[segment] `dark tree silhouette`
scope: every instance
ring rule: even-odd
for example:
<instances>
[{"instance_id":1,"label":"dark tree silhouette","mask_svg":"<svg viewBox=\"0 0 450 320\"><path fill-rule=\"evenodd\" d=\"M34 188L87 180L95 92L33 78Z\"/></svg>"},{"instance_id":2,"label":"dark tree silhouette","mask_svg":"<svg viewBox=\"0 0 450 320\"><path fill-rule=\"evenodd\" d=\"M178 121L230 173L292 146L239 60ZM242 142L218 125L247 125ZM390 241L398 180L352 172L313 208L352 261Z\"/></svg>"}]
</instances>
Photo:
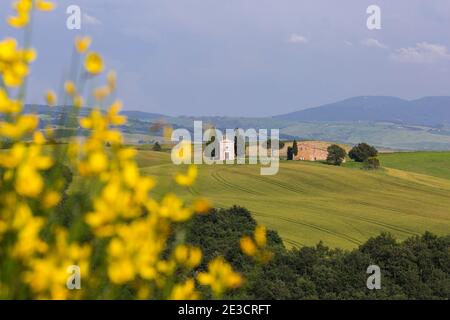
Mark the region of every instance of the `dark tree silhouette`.
<instances>
[{"instance_id":1,"label":"dark tree silhouette","mask_svg":"<svg viewBox=\"0 0 450 320\"><path fill-rule=\"evenodd\" d=\"M327 158L326 160L328 164L330 164L338 166L342 164L344 160L346 155L346 151L341 147L337 145L333 144L335 145L332 145L327 148L328 154Z\"/></svg>"},{"instance_id":2,"label":"dark tree silhouette","mask_svg":"<svg viewBox=\"0 0 450 320\"><path fill-rule=\"evenodd\" d=\"M351 149L349 153L349 157L355 161L358 162L363 162L369 158L371 157L375 157L378 155L378 151L375 147L371 146L366 143L360 143Z\"/></svg>"}]
</instances>

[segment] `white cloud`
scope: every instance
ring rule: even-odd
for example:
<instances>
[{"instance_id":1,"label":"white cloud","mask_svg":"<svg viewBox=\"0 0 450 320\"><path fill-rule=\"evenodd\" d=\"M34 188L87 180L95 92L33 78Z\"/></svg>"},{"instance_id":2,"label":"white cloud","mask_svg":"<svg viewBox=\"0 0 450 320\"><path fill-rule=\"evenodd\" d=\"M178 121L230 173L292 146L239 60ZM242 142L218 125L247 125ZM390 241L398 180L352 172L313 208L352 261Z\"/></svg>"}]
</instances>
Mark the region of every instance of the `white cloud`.
<instances>
[{"instance_id":1,"label":"white cloud","mask_svg":"<svg viewBox=\"0 0 450 320\"><path fill-rule=\"evenodd\" d=\"M303 44L308 42L308 40L305 36L293 33L294 34L291 34L288 40L289 43L301 43Z\"/></svg>"},{"instance_id":2,"label":"white cloud","mask_svg":"<svg viewBox=\"0 0 450 320\"><path fill-rule=\"evenodd\" d=\"M394 61L402 63L432 63L445 60L450 60L450 54L447 49L446 46L437 44L431 44L426 42L416 43L416 46L412 47L402 48L395 50L393 54L389 57Z\"/></svg>"},{"instance_id":3,"label":"white cloud","mask_svg":"<svg viewBox=\"0 0 450 320\"><path fill-rule=\"evenodd\" d=\"M353 46L353 43L350 41L347 40L343 42L348 46Z\"/></svg>"},{"instance_id":4,"label":"white cloud","mask_svg":"<svg viewBox=\"0 0 450 320\"><path fill-rule=\"evenodd\" d=\"M370 47L374 47L383 49L387 49L388 47L388 46L375 39L371 38L370 38L363 40L362 43L365 46Z\"/></svg>"},{"instance_id":5,"label":"white cloud","mask_svg":"<svg viewBox=\"0 0 450 320\"><path fill-rule=\"evenodd\" d=\"M95 17L87 14L85 13L83 13L82 18L82 22L91 25L100 25L101 23L101 21Z\"/></svg>"}]
</instances>

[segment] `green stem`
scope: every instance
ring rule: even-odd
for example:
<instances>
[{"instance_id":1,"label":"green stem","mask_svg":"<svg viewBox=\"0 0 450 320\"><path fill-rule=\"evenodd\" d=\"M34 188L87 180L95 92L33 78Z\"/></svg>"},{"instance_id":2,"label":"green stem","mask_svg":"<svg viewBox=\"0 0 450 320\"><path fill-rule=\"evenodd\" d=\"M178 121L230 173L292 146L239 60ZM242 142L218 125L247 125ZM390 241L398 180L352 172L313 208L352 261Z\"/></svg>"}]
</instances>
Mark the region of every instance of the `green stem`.
<instances>
[{"instance_id":1,"label":"green stem","mask_svg":"<svg viewBox=\"0 0 450 320\"><path fill-rule=\"evenodd\" d=\"M29 50L31 46L33 33L33 29L32 27L34 19L34 10L30 10L30 21L24 33L24 50ZM27 90L28 77L26 77L23 82L19 89L19 90L17 98L19 101L23 101L25 103L26 94Z\"/></svg>"}]
</instances>

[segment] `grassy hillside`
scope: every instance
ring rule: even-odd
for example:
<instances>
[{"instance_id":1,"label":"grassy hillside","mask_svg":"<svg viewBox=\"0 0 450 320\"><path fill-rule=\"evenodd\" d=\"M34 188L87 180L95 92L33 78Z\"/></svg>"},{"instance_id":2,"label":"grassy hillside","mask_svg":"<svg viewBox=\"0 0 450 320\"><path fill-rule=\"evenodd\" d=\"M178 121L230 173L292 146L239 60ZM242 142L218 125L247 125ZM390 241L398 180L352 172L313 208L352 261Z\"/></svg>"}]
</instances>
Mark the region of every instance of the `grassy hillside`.
<instances>
[{"instance_id":1,"label":"grassy hillside","mask_svg":"<svg viewBox=\"0 0 450 320\"><path fill-rule=\"evenodd\" d=\"M169 154L146 151L139 151L139 163L144 173L157 177L159 187L155 189L156 197L173 190L187 198L194 196L208 196L216 207L226 207L236 204L246 207L250 210L258 222L278 231L288 246L314 245L321 240L331 247L352 248L383 231L391 232L401 240L428 230L438 234L450 234L450 180L396 169L391 169L369 172L353 168L327 166L319 163L295 162L281 162L279 174L272 176L259 176L259 166L241 165L227 166L223 165L207 166L200 166L200 176L194 187L185 189L175 185L172 178L175 173L184 169L170 164Z\"/></svg>"},{"instance_id":2,"label":"grassy hillside","mask_svg":"<svg viewBox=\"0 0 450 320\"><path fill-rule=\"evenodd\" d=\"M386 167L404 170L443 178L450 179L450 152L419 152L411 153L402 153L380 154L380 158L382 165Z\"/></svg>"}]
</instances>

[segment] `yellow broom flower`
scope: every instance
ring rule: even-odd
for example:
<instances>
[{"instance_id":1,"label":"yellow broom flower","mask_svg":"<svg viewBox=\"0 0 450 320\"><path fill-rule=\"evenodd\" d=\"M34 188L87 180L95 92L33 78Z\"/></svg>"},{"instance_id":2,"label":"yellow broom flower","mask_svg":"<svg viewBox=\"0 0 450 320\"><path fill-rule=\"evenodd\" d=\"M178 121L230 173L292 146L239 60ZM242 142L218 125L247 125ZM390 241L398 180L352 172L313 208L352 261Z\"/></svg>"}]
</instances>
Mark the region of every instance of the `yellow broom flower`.
<instances>
[{"instance_id":1,"label":"yellow broom flower","mask_svg":"<svg viewBox=\"0 0 450 320\"><path fill-rule=\"evenodd\" d=\"M76 87L74 82L72 81L66 81L64 85L64 89L66 93L70 96L74 96L76 92Z\"/></svg>"},{"instance_id":2,"label":"yellow broom flower","mask_svg":"<svg viewBox=\"0 0 450 320\"><path fill-rule=\"evenodd\" d=\"M36 0L36 4L35 4L37 9L41 11L52 11L55 7L55 6L52 2L48 1L40 0Z\"/></svg>"},{"instance_id":3,"label":"yellow broom flower","mask_svg":"<svg viewBox=\"0 0 450 320\"><path fill-rule=\"evenodd\" d=\"M55 92L50 90L51 91L47 91L45 98L46 98L46 103L50 106L55 106L57 101L57 98Z\"/></svg>"},{"instance_id":4,"label":"yellow broom flower","mask_svg":"<svg viewBox=\"0 0 450 320\"><path fill-rule=\"evenodd\" d=\"M199 199L194 200L192 205L193 209L196 213L203 214L208 212L211 207L211 205L209 201L201 198Z\"/></svg>"},{"instance_id":5,"label":"yellow broom flower","mask_svg":"<svg viewBox=\"0 0 450 320\"><path fill-rule=\"evenodd\" d=\"M176 175L175 179L178 184L182 186L190 186L194 183L198 173L198 170L196 166L194 165L190 165L186 174L180 174Z\"/></svg>"},{"instance_id":6,"label":"yellow broom flower","mask_svg":"<svg viewBox=\"0 0 450 320\"><path fill-rule=\"evenodd\" d=\"M257 250L255 245L251 238L247 236L240 238L240 246L243 253L249 256L253 256L256 254L256 250Z\"/></svg>"},{"instance_id":7,"label":"yellow broom flower","mask_svg":"<svg viewBox=\"0 0 450 320\"><path fill-rule=\"evenodd\" d=\"M254 235L256 243L259 246L257 247L263 248L265 247L267 242L266 229L264 226L260 225L258 225L255 230Z\"/></svg>"},{"instance_id":8,"label":"yellow broom flower","mask_svg":"<svg viewBox=\"0 0 450 320\"><path fill-rule=\"evenodd\" d=\"M80 108L82 107L84 103L84 98L79 95L78 95L74 97L74 99L73 103L75 107Z\"/></svg>"},{"instance_id":9,"label":"yellow broom flower","mask_svg":"<svg viewBox=\"0 0 450 320\"><path fill-rule=\"evenodd\" d=\"M218 257L211 261L208 265L208 272L202 272L198 274L197 279L200 284L210 286L214 294L219 297L228 289L232 289L236 288L240 286L242 282L242 278L238 273L234 272L232 268L222 257Z\"/></svg>"},{"instance_id":10,"label":"yellow broom flower","mask_svg":"<svg viewBox=\"0 0 450 320\"><path fill-rule=\"evenodd\" d=\"M196 293L195 287L195 283L193 279L189 279L184 283L175 285L173 289L169 298L169 299L174 300L195 300L199 299L199 295L197 291Z\"/></svg>"},{"instance_id":11,"label":"yellow broom flower","mask_svg":"<svg viewBox=\"0 0 450 320\"><path fill-rule=\"evenodd\" d=\"M89 48L91 44L92 41L90 37L76 37L75 42L75 47L78 53L82 54L86 52Z\"/></svg>"},{"instance_id":12,"label":"yellow broom flower","mask_svg":"<svg viewBox=\"0 0 450 320\"><path fill-rule=\"evenodd\" d=\"M110 94L110 90L108 86L104 86L95 89L93 94L96 100L98 101L102 101Z\"/></svg>"},{"instance_id":13,"label":"yellow broom flower","mask_svg":"<svg viewBox=\"0 0 450 320\"><path fill-rule=\"evenodd\" d=\"M95 52L90 52L87 56L84 64L86 71L90 73L91 74L96 75L102 72L104 68L103 60L99 54Z\"/></svg>"},{"instance_id":14,"label":"yellow broom flower","mask_svg":"<svg viewBox=\"0 0 450 320\"><path fill-rule=\"evenodd\" d=\"M22 28L26 27L29 23L29 17L28 13L22 13L17 16L9 17L7 21L9 25L15 28Z\"/></svg>"}]
</instances>

